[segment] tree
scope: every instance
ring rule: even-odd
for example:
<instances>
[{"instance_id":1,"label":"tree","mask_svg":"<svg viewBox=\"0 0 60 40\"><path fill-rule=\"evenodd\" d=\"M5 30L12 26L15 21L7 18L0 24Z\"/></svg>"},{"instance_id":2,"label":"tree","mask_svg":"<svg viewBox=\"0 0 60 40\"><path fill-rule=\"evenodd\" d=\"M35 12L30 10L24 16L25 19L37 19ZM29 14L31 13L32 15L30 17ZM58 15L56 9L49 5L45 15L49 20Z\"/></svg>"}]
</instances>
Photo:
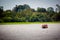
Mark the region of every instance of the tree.
<instances>
[{"instance_id":1,"label":"tree","mask_svg":"<svg viewBox=\"0 0 60 40\"><path fill-rule=\"evenodd\" d=\"M30 9L33 11L31 12L36 12L36 10L34 9Z\"/></svg>"},{"instance_id":2,"label":"tree","mask_svg":"<svg viewBox=\"0 0 60 40\"><path fill-rule=\"evenodd\" d=\"M10 17L3 17L4 22L11 22L12 18Z\"/></svg>"},{"instance_id":3,"label":"tree","mask_svg":"<svg viewBox=\"0 0 60 40\"><path fill-rule=\"evenodd\" d=\"M24 9L30 9L30 6L26 4L22 5L24 6Z\"/></svg>"},{"instance_id":4,"label":"tree","mask_svg":"<svg viewBox=\"0 0 60 40\"><path fill-rule=\"evenodd\" d=\"M33 13L31 9L27 9L23 11L23 13L24 14L20 13L25 16L22 16L26 18L26 22L28 22L30 17L31 17L32 13Z\"/></svg>"},{"instance_id":5,"label":"tree","mask_svg":"<svg viewBox=\"0 0 60 40\"><path fill-rule=\"evenodd\" d=\"M59 14L60 11L60 5L58 4L55 5L57 6L56 10Z\"/></svg>"},{"instance_id":6,"label":"tree","mask_svg":"<svg viewBox=\"0 0 60 40\"><path fill-rule=\"evenodd\" d=\"M4 11L4 17L12 17L12 11L11 10L8 10Z\"/></svg>"},{"instance_id":7,"label":"tree","mask_svg":"<svg viewBox=\"0 0 60 40\"><path fill-rule=\"evenodd\" d=\"M50 17L54 15L54 9L52 7L48 7L47 10L47 12Z\"/></svg>"},{"instance_id":8,"label":"tree","mask_svg":"<svg viewBox=\"0 0 60 40\"><path fill-rule=\"evenodd\" d=\"M0 18L4 17L3 16L3 6L0 6Z\"/></svg>"},{"instance_id":9,"label":"tree","mask_svg":"<svg viewBox=\"0 0 60 40\"><path fill-rule=\"evenodd\" d=\"M39 21L37 16L33 14L32 15L29 19L30 22L35 22Z\"/></svg>"},{"instance_id":10,"label":"tree","mask_svg":"<svg viewBox=\"0 0 60 40\"><path fill-rule=\"evenodd\" d=\"M57 13L53 15L52 18L54 21L60 21L60 13Z\"/></svg>"},{"instance_id":11,"label":"tree","mask_svg":"<svg viewBox=\"0 0 60 40\"><path fill-rule=\"evenodd\" d=\"M46 9L44 8L39 8L38 6L37 11L38 12L46 12Z\"/></svg>"},{"instance_id":12,"label":"tree","mask_svg":"<svg viewBox=\"0 0 60 40\"><path fill-rule=\"evenodd\" d=\"M50 17L45 13L41 13L36 16L38 16L38 20L41 22L47 22L52 21Z\"/></svg>"},{"instance_id":13,"label":"tree","mask_svg":"<svg viewBox=\"0 0 60 40\"><path fill-rule=\"evenodd\" d=\"M47 12L52 13L54 12L54 9L52 7L48 7L47 10Z\"/></svg>"},{"instance_id":14,"label":"tree","mask_svg":"<svg viewBox=\"0 0 60 40\"><path fill-rule=\"evenodd\" d=\"M30 6L26 4L22 5L15 5L17 6L13 8L13 11L16 12L20 12L27 9L30 9Z\"/></svg>"}]
</instances>

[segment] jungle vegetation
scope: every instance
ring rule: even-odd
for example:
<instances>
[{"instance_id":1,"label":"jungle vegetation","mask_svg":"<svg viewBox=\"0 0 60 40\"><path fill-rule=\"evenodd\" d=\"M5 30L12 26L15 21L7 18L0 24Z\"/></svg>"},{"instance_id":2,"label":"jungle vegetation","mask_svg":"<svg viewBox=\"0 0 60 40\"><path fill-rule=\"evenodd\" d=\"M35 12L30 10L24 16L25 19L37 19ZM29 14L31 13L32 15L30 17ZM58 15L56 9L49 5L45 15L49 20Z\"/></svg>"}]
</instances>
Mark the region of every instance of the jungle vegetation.
<instances>
[{"instance_id":1,"label":"jungle vegetation","mask_svg":"<svg viewBox=\"0 0 60 40\"><path fill-rule=\"evenodd\" d=\"M57 7L55 12L53 7L49 7L46 9L47 8L43 8L37 7L37 10L34 9L29 6L30 5L25 4L23 5L16 5L15 8L14 6L12 10L4 10L4 7L2 6L0 6L0 23L3 22L49 22L60 21L60 5L56 4L56 8Z\"/></svg>"}]
</instances>

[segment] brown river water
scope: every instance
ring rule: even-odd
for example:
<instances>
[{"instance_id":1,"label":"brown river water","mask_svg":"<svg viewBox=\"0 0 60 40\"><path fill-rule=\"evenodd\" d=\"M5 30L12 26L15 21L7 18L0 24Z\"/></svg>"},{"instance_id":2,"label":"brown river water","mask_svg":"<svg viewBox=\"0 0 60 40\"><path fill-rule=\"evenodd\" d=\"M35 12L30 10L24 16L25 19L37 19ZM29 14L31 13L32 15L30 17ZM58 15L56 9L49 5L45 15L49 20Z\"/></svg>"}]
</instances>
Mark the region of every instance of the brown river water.
<instances>
[{"instance_id":1,"label":"brown river water","mask_svg":"<svg viewBox=\"0 0 60 40\"><path fill-rule=\"evenodd\" d=\"M47 24L48 26L48 28L44 29L42 28L42 24L22 24L18 25L20 24L16 25L0 25L0 40L60 40L60 24L59 23L57 24Z\"/></svg>"}]
</instances>

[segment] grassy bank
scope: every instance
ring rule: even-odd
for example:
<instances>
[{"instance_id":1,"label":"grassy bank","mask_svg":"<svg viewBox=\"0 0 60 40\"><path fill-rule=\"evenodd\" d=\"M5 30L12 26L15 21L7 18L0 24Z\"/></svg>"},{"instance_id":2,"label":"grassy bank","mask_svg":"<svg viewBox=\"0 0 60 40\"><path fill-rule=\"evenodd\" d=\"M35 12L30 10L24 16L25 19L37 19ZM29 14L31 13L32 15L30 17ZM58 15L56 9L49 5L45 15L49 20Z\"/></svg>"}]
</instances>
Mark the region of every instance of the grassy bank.
<instances>
[{"instance_id":1,"label":"grassy bank","mask_svg":"<svg viewBox=\"0 0 60 40\"><path fill-rule=\"evenodd\" d=\"M0 23L0 25L5 24L53 24L60 23L60 22L3 22L5 23Z\"/></svg>"}]
</instances>

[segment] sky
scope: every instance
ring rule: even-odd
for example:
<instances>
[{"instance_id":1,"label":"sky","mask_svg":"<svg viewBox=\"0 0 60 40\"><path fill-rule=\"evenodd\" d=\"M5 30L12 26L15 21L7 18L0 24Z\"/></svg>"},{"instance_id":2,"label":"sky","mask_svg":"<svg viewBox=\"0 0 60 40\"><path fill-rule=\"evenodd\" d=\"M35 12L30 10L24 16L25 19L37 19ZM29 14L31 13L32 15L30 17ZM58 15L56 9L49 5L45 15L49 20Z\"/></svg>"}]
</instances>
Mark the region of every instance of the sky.
<instances>
[{"instance_id":1,"label":"sky","mask_svg":"<svg viewBox=\"0 0 60 40\"><path fill-rule=\"evenodd\" d=\"M32 8L37 9L37 7L45 8L52 7L55 9L56 8L56 4L59 4L60 6L60 0L0 0L0 6L3 6L4 8L4 10L10 10L8 9L12 10L14 6L15 8L16 5L20 5L27 4Z\"/></svg>"}]
</instances>

